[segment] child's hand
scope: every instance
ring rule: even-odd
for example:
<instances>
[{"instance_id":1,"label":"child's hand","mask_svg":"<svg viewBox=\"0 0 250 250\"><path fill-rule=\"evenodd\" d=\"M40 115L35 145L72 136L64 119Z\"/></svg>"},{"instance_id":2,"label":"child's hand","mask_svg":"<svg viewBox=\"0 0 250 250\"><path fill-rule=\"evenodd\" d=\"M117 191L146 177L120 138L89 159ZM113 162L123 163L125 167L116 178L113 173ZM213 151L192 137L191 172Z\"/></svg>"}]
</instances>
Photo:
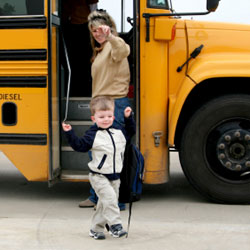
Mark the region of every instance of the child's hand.
<instances>
[{"instance_id":1,"label":"child's hand","mask_svg":"<svg viewBox=\"0 0 250 250\"><path fill-rule=\"evenodd\" d=\"M132 110L130 107L126 107L124 111L124 115L127 119L131 114Z\"/></svg>"},{"instance_id":2,"label":"child's hand","mask_svg":"<svg viewBox=\"0 0 250 250\"><path fill-rule=\"evenodd\" d=\"M72 130L72 128L70 124L67 124L63 122L62 125L63 130L66 132Z\"/></svg>"}]
</instances>

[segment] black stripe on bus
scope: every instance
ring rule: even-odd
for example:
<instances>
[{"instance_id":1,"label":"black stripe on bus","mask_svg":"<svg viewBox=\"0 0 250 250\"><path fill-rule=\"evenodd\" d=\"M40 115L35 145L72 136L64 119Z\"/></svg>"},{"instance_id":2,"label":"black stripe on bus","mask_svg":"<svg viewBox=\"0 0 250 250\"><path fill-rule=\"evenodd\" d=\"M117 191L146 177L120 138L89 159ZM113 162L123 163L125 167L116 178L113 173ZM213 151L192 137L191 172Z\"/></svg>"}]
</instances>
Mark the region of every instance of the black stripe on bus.
<instances>
[{"instance_id":1,"label":"black stripe on bus","mask_svg":"<svg viewBox=\"0 0 250 250\"><path fill-rule=\"evenodd\" d=\"M6 134L0 133L0 144L9 144L28 145L46 145L47 143L47 135L45 134Z\"/></svg>"},{"instance_id":2,"label":"black stripe on bus","mask_svg":"<svg viewBox=\"0 0 250 250\"><path fill-rule=\"evenodd\" d=\"M47 79L45 76L29 77L12 77L8 76L6 77L0 77L0 87L23 87L42 88L46 88L47 84Z\"/></svg>"},{"instance_id":3,"label":"black stripe on bus","mask_svg":"<svg viewBox=\"0 0 250 250\"><path fill-rule=\"evenodd\" d=\"M20 29L37 28L46 28L47 23L46 21L46 17L21 17L19 18L0 18L0 29Z\"/></svg>"},{"instance_id":4,"label":"black stripe on bus","mask_svg":"<svg viewBox=\"0 0 250 250\"><path fill-rule=\"evenodd\" d=\"M46 60L47 58L47 50L45 49L32 49L28 50L0 50L0 61L13 60Z\"/></svg>"}]
</instances>

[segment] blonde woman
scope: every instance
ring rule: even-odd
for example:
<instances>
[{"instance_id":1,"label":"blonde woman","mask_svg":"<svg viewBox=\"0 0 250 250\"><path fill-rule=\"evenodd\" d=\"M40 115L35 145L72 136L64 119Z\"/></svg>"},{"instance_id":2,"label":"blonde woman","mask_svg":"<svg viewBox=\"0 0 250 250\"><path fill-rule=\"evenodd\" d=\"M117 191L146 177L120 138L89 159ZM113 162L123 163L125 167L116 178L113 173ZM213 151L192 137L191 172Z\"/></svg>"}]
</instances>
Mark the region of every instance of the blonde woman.
<instances>
[{"instance_id":1,"label":"blonde woman","mask_svg":"<svg viewBox=\"0 0 250 250\"><path fill-rule=\"evenodd\" d=\"M103 11L93 11L88 17L88 24L91 35L91 43L93 50L91 73L92 77L92 97L101 96L111 96L115 101L115 121L119 123L124 124L123 110L130 105L127 95L129 90L130 74L129 66L127 57L130 53L129 45L125 43L125 41L119 37L116 30L116 26L111 16L107 13Z\"/></svg>"}]
</instances>

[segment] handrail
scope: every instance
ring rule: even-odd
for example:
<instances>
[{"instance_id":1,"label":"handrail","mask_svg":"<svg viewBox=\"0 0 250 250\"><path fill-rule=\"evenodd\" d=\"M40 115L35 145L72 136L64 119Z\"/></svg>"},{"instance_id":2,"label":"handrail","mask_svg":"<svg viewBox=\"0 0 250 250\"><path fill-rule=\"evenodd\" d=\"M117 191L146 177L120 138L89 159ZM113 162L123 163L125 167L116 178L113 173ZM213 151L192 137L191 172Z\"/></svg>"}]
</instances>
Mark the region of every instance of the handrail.
<instances>
[{"instance_id":1,"label":"handrail","mask_svg":"<svg viewBox=\"0 0 250 250\"><path fill-rule=\"evenodd\" d=\"M67 119L68 113L69 97L70 88L71 78L71 69L68 56L66 44L62 33L63 48L64 47L65 56L67 64L68 72L68 77L67 94L66 98L65 111L65 116L63 121L64 123Z\"/></svg>"}]
</instances>

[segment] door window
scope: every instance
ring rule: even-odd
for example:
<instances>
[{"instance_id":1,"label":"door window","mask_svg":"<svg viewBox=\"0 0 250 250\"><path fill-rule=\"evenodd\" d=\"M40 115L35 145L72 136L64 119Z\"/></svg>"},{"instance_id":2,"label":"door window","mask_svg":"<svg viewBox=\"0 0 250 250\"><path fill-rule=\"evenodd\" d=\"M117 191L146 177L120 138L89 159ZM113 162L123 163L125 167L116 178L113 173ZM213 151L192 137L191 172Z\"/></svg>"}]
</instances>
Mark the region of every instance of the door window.
<instances>
[{"instance_id":1,"label":"door window","mask_svg":"<svg viewBox=\"0 0 250 250\"><path fill-rule=\"evenodd\" d=\"M169 9L168 3L167 0L148 0L148 7L151 8L158 8Z\"/></svg>"}]
</instances>

